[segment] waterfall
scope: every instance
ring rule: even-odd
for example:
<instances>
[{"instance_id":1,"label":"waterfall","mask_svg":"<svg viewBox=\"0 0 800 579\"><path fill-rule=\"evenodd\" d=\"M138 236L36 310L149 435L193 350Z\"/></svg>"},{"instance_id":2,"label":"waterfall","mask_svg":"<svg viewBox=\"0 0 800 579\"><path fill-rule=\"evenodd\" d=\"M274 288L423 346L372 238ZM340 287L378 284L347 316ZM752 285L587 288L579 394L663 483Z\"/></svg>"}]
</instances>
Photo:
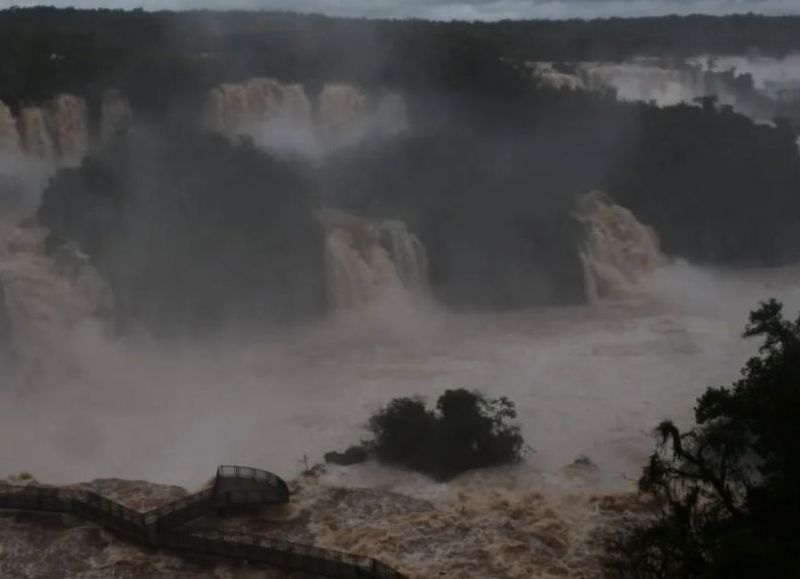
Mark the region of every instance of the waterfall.
<instances>
[{"instance_id":1,"label":"waterfall","mask_svg":"<svg viewBox=\"0 0 800 579\"><path fill-rule=\"evenodd\" d=\"M22 109L20 120L21 126L21 133L24 150L27 155L46 164L50 165L55 164L57 157L55 146L49 130L44 110L39 107L28 106Z\"/></svg>"},{"instance_id":2,"label":"waterfall","mask_svg":"<svg viewBox=\"0 0 800 579\"><path fill-rule=\"evenodd\" d=\"M601 192L590 192L578 201L575 217L584 226L584 240L580 250L580 255L584 269L587 297L592 302L610 299L620 299L635 294L637 281L667 262L661 251L658 236L651 227L641 224L631 211L614 203L611 198Z\"/></svg>"},{"instance_id":3,"label":"waterfall","mask_svg":"<svg viewBox=\"0 0 800 579\"><path fill-rule=\"evenodd\" d=\"M261 78L257 78L248 80L245 87L247 98L247 111L250 121L265 121L276 118L283 118L292 120L300 124L311 124L311 111L312 107L303 87L297 84L291 85L285 85L273 79Z\"/></svg>"},{"instance_id":4,"label":"waterfall","mask_svg":"<svg viewBox=\"0 0 800 579\"><path fill-rule=\"evenodd\" d=\"M261 78L253 78L242 84L223 84L211 90L207 96L204 108L204 127L208 130L232 136L239 134L253 134L258 125L277 119L285 119L301 124L311 124L311 104L302 86L298 85L285 85L273 79Z\"/></svg>"},{"instance_id":5,"label":"waterfall","mask_svg":"<svg viewBox=\"0 0 800 579\"><path fill-rule=\"evenodd\" d=\"M385 221L379 224L378 229L381 236L381 243L387 250L395 266L399 277L405 287L415 291L425 291L428 287L428 261L426 251L424 246L418 237L408 231L406 224L400 221Z\"/></svg>"},{"instance_id":6,"label":"waterfall","mask_svg":"<svg viewBox=\"0 0 800 579\"><path fill-rule=\"evenodd\" d=\"M343 83L330 83L325 85L313 104L302 85L281 83L275 79L253 78L242 84L223 84L211 90L206 98L203 110L203 127L207 130L231 137L242 135L250 136L258 146L278 153L287 152L309 157L317 157L335 148L355 144L368 135L391 137L406 130L408 122L405 99L399 94L387 91L374 98L368 96L355 86Z\"/></svg>"},{"instance_id":7,"label":"waterfall","mask_svg":"<svg viewBox=\"0 0 800 579\"><path fill-rule=\"evenodd\" d=\"M3 298L7 329L19 380L26 382L34 380L50 367L64 372L70 369L69 361L64 358L66 346L70 343L73 331L86 322L107 319L113 310L113 298L110 290L82 253L73 247L65 246L52 257L45 254L46 230L29 223L24 226L5 225L0 232L0 294Z\"/></svg>"},{"instance_id":8,"label":"waterfall","mask_svg":"<svg viewBox=\"0 0 800 579\"><path fill-rule=\"evenodd\" d=\"M87 153L89 140L87 106L84 100L73 95L63 94L56 97L47 104L47 118L54 144L58 153L60 164L67 166L77 166Z\"/></svg>"},{"instance_id":9,"label":"waterfall","mask_svg":"<svg viewBox=\"0 0 800 579\"><path fill-rule=\"evenodd\" d=\"M570 90L578 90L586 88L583 79L576 75L559 72L553 68L553 64L544 62L531 62L526 64L532 71L534 77L539 85L542 86L559 90L565 89Z\"/></svg>"},{"instance_id":10,"label":"waterfall","mask_svg":"<svg viewBox=\"0 0 800 579\"><path fill-rule=\"evenodd\" d=\"M20 139L16 121L7 105L0 100L0 155L10 155L15 156L20 153Z\"/></svg>"},{"instance_id":11,"label":"waterfall","mask_svg":"<svg viewBox=\"0 0 800 579\"><path fill-rule=\"evenodd\" d=\"M573 72L567 73L556 70L552 62L526 62L527 66L539 85L556 89L600 91L614 90L620 100L654 102L659 106L672 106L683 102L692 103L695 98L716 94L722 104L736 105L736 96L726 85L725 81L720 75L709 73L696 64L670 68L661 60L640 58L621 63L595 62L582 62L570 63Z\"/></svg>"},{"instance_id":12,"label":"waterfall","mask_svg":"<svg viewBox=\"0 0 800 579\"><path fill-rule=\"evenodd\" d=\"M208 126L213 127L219 132L230 135L237 134L245 124L247 117L247 94L245 89L242 85L224 84L212 90L206 107Z\"/></svg>"},{"instance_id":13,"label":"waterfall","mask_svg":"<svg viewBox=\"0 0 800 579\"><path fill-rule=\"evenodd\" d=\"M391 91L387 91L377 98L373 110L371 127L377 135L388 136L394 136L404 132L408 129L409 124L407 103L405 99L401 94Z\"/></svg>"},{"instance_id":14,"label":"waterfall","mask_svg":"<svg viewBox=\"0 0 800 579\"><path fill-rule=\"evenodd\" d=\"M329 301L334 310L351 309L366 305L392 292L406 292L417 295L427 288L427 259L423 245L414 235L410 234L403 223L396 221L376 221L332 211L325 211L320 216L326 231L326 259Z\"/></svg>"},{"instance_id":15,"label":"waterfall","mask_svg":"<svg viewBox=\"0 0 800 579\"><path fill-rule=\"evenodd\" d=\"M708 73L696 65L678 68L665 68L663 63L650 59L640 59L620 64L614 63L585 62L575 65L581 81L587 90L596 91L615 90L619 99L627 101L653 101L659 106L671 106L683 102L692 103L695 98L716 94L722 104L736 105L736 97L725 85L724 81L720 76Z\"/></svg>"},{"instance_id":16,"label":"waterfall","mask_svg":"<svg viewBox=\"0 0 800 579\"><path fill-rule=\"evenodd\" d=\"M369 101L366 95L357 88L351 85L340 83L331 83L324 86L317 103L317 119L321 132L329 138L335 138L344 132L350 130L363 118L367 111Z\"/></svg>"},{"instance_id":17,"label":"waterfall","mask_svg":"<svg viewBox=\"0 0 800 579\"><path fill-rule=\"evenodd\" d=\"M111 89L104 92L102 101L101 124L101 137L103 142L107 142L122 133L124 133L130 128L133 118L133 112L128 97L119 90Z\"/></svg>"},{"instance_id":18,"label":"waterfall","mask_svg":"<svg viewBox=\"0 0 800 579\"><path fill-rule=\"evenodd\" d=\"M29 157L50 165L77 166L88 152L89 139L87 106L84 100L73 95L62 94L49 101L44 107L28 106L23 108L20 117L20 130L24 152Z\"/></svg>"}]
</instances>

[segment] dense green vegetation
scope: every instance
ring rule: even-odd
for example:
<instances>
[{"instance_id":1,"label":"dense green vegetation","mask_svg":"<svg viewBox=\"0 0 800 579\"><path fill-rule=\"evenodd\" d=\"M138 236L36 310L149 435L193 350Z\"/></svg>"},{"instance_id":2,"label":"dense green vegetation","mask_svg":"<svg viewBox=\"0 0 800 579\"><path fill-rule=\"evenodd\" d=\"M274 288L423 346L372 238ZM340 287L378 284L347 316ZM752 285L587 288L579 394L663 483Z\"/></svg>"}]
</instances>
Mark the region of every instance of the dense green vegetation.
<instances>
[{"instance_id":1,"label":"dense green vegetation","mask_svg":"<svg viewBox=\"0 0 800 579\"><path fill-rule=\"evenodd\" d=\"M511 464L521 460L525 444L517 427L509 425L507 421L516 417L515 405L506 398L490 399L480 394L461 389L447 391L439 397L434 411L426 408L421 399L401 398L393 400L370 419L369 428L375 437L366 446L379 461L421 472L441 480L446 480L469 470Z\"/></svg>"},{"instance_id":2,"label":"dense green vegetation","mask_svg":"<svg viewBox=\"0 0 800 579\"><path fill-rule=\"evenodd\" d=\"M41 222L53 232L52 245L63 239L73 240L88 254L111 285L115 298L115 313L123 330L137 324L158 332L218 330L235 323L238 330L307 318L325 312L323 237L306 184L290 164L276 160L245 144L233 145L221 137L200 134L172 136L163 133L156 139L138 137L118 142L87 161L78 169L61 171L45 193L39 214Z\"/></svg>"},{"instance_id":3,"label":"dense green vegetation","mask_svg":"<svg viewBox=\"0 0 800 579\"><path fill-rule=\"evenodd\" d=\"M731 388L711 388L700 398L695 411L697 426L684 433L669 421L658 427L659 445L640 479L640 489L655 496L662 510L656 518L619 533L610 543L608 577L638 579L690 579L695 578L788 579L800 576L800 532L796 524L800 513L800 319L785 320L780 303L771 300L752 313L744 336L763 339L759 356L749 359L740 378Z\"/></svg>"},{"instance_id":4,"label":"dense green vegetation","mask_svg":"<svg viewBox=\"0 0 800 579\"><path fill-rule=\"evenodd\" d=\"M141 12L66 10L35 8L0 11L0 35L5 49L0 54L0 99L14 106L27 99L39 100L56 92L69 91L96 97L102 88L112 85L128 91L139 110L159 111L176 99L198 94L204 86L259 74L314 83L334 78L382 85L418 83L457 75L467 70L442 66L446 60L459 63L461 54L478 44L486 51L517 60L618 60L637 55L664 57L706 53L745 53L754 49L777 56L800 48L800 18L778 18L748 15L719 18L704 16L626 19L476 23L438 23L418 21L364 21L275 13Z\"/></svg>"}]
</instances>

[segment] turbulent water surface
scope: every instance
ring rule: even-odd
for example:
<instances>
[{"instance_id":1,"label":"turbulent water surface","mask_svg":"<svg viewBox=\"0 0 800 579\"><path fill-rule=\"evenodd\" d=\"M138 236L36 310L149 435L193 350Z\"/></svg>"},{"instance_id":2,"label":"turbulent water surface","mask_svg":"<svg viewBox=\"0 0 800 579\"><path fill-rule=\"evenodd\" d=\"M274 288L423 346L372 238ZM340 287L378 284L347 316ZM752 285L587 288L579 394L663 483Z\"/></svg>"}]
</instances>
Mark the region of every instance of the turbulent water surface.
<instances>
[{"instance_id":1,"label":"turbulent water surface","mask_svg":"<svg viewBox=\"0 0 800 579\"><path fill-rule=\"evenodd\" d=\"M627 489L652 444L648 432L664 417L688 421L695 397L709 386L729 383L755 345L739 338L747 313L761 299L772 296L786 299L790 310L800 304L800 275L795 271L710 272L678 264L661 270L646 282L647 295L634 302L498 314L451 314L429 304L410 302L404 294L390 295L360 311L343 313L318 326L248 342L232 338L212 344L165 350L142 341L112 342L91 323L77 326L67 344L70 364L51 368L3 393L0 419L10 435L0 452L6 474L25 469L50 482L73 482L103 476L130 477L192 485L203 480L221 462L258 465L290 477L329 451L360 440L370 414L393 397L419 394L433 399L448 388L479 389L493 396L506 395L516 402L525 438L532 448L526 463L504 474L508 479L545 482L571 478L563 468L584 455L598 467L590 479L597 489ZM389 480L386 471L370 466L335 474L357 484ZM392 476L399 486L418 479Z\"/></svg>"}]
</instances>

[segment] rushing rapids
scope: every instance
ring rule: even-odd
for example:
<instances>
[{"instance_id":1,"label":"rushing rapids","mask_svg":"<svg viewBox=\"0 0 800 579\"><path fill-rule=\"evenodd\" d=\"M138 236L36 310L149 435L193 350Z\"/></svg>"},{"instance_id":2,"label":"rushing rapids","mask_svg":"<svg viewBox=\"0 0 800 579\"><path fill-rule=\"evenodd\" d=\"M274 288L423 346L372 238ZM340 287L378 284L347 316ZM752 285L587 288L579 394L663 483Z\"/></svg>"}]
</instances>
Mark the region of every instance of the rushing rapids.
<instances>
[{"instance_id":1,"label":"rushing rapids","mask_svg":"<svg viewBox=\"0 0 800 579\"><path fill-rule=\"evenodd\" d=\"M645 276L654 272L658 267L666 264L666 259L661 251L658 236L651 227L641 224L631 211L614 203L610 197L600 192L591 192L579 200L575 215L584 227L584 242L579 252L584 268L587 298L592 302L608 299L619 299L628 297L636 293L636 284Z\"/></svg>"}]
</instances>

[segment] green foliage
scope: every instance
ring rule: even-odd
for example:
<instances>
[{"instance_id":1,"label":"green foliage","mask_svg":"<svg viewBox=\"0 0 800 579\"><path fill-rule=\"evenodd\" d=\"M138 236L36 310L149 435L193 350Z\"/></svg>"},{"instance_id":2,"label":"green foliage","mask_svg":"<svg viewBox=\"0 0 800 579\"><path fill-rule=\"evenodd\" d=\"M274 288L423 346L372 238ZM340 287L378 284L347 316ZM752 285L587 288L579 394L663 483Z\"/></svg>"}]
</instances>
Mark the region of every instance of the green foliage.
<instances>
[{"instance_id":1,"label":"green foliage","mask_svg":"<svg viewBox=\"0 0 800 579\"><path fill-rule=\"evenodd\" d=\"M60 171L44 193L39 214L40 221L51 230L55 244L60 239L73 241L88 255L111 285L115 298L115 311L121 328L141 326L160 333L218 330L233 323L240 329L276 323L283 324L321 315L325 308L323 236L306 183L292 164L272 158L248 144L232 144L224 138L196 133L161 134L156 139L139 135L123 139L86 160L79 169Z\"/></svg>"},{"instance_id":2,"label":"green foliage","mask_svg":"<svg viewBox=\"0 0 800 579\"><path fill-rule=\"evenodd\" d=\"M752 578L790 579L800 576L800 534L797 523L800 512L800 317L793 322L783 318L782 306L773 299L752 313L744 336L763 338L760 355L749 360L734 387L709 389L699 400L696 410L697 427L683 434L669 421L658 427L659 446L640 479L640 489L657 497L662 510L655 520L635 526L613 538L608 566L609 576L635 579Z\"/></svg>"},{"instance_id":3,"label":"green foliage","mask_svg":"<svg viewBox=\"0 0 800 579\"><path fill-rule=\"evenodd\" d=\"M438 400L435 410L428 410L422 400L406 398L395 399L371 418L369 428L375 437L368 446L379 460L428 474L440 480L446 480L469 470L509 464L521 461L524 443L518 428L506 422L516 417L515 405L506 398L488 399L480 394L461 389L446 391Z\"/></svg>"}]
</instances>

